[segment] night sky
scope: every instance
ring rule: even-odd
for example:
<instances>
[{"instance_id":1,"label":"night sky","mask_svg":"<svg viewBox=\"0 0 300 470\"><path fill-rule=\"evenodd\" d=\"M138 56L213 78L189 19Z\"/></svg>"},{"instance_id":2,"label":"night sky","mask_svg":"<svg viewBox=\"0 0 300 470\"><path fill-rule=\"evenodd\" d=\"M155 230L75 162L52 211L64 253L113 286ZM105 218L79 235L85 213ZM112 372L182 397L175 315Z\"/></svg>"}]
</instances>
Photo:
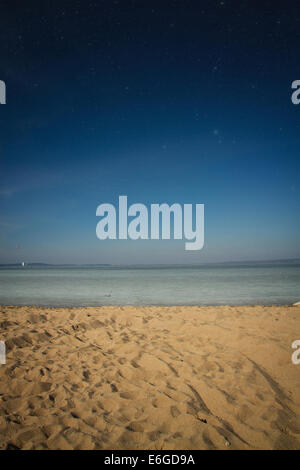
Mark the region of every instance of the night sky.
<instances>
[{"instance_id":1,"label":"night sky","mask_svg":"<svg viewBox=\"0 0 300 470\"><path fill-rule=\"evenodd\" d=\"M0 263L31 262L66 263L196 263L232 260L264 260L300 257L299 187L300 107L291 103L291 82L300 78L300 5L298 1L168 1L2 1L0 7L0 79L5 81L7 89L7 105L0 105ZM117 203L118 195L128 195L129 203L205 203L205 245L202 251L185 252L184 241L99 241L96 237L96 207L103 202Z\"/></svg>"}]
</instances>

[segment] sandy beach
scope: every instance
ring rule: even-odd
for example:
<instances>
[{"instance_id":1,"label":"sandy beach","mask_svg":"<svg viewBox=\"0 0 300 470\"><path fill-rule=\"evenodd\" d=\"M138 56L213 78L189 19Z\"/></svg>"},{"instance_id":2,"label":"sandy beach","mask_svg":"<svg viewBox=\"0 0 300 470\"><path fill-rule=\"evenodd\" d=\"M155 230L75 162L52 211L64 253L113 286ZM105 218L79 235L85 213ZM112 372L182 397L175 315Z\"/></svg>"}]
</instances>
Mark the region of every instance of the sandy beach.
<instances>
[{"instance_id":1,"label":"sandy beach","mask_svg":"<svg viewBox=\"0 0 300 470\"><path fill-rule=\"evenodd\" d=\"M0 365L0 449L263 449L300 449L300 367L291 362L293 340L300 339L300 305L296 306L136 307L61 308L0 307L0 339L7 344L7 365Z\"/></svg>"}]
</instances>

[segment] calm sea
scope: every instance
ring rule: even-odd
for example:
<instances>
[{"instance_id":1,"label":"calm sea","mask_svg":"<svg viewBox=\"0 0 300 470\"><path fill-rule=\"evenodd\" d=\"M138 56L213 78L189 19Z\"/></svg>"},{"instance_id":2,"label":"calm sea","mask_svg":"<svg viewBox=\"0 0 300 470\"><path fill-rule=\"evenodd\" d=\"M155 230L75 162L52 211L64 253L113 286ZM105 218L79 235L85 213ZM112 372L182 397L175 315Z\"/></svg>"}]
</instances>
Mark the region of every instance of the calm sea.
<instances>
[{"instance_id":1,"label":"calm sea","mask_svg":"<svg viewBox=\"0 0 300 470\"><path fill-rule=\"evenodd\" d=\"M215 265L196 267L149 267L145 268L91 267L30 267L0 268L0 305L18 305L61 306L72 307L81 306L120 305L213 305L226 304L231 305L254 304L289 304L300 300L300 264L270 264L244 265Z\"/></svg>"}]
</instances>

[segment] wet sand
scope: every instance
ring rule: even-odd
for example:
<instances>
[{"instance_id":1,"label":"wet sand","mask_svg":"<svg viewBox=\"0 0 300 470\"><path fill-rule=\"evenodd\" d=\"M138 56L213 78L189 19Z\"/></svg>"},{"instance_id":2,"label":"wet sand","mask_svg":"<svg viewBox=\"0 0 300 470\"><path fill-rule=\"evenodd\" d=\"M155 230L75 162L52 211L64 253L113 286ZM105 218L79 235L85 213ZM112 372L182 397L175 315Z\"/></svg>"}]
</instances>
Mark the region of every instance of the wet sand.
<instances>
[{"instance_id":1,"label":"wet sand","mask_svg":"<svg viewBox=\"0 0 300 470\"><path fill-rule=\"evenodd\" d=\"M300 337L300 305L294 306L143 307L53 308L23 307L0 307L0 339L7 344L7 365L0 365L0 449L284 449L300 449L300 366L293 365L291 343Z\"/></svg>"}]
</instances>

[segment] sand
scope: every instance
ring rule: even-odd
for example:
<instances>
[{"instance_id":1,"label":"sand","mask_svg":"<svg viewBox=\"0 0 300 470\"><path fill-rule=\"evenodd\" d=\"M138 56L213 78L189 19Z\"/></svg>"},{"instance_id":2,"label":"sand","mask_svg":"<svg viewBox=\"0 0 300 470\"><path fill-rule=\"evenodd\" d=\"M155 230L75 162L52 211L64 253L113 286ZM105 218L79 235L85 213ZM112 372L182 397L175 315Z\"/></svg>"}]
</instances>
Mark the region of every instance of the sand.
<instances>
[{"instance_id":1,"label":"sand","mask_svg":"<svg viewBox=\"0 0 300 470\"><path fill-rule=\"evenodd\" d=\"M110 307L62 309L29 307L0 307L0 339L7 343L7 365L0 365L0 449L263 449L300 449L300 365L294 365L291 360L293 340L300 339L300 306L179 307Z\"/></svg>"}]
</instances>

